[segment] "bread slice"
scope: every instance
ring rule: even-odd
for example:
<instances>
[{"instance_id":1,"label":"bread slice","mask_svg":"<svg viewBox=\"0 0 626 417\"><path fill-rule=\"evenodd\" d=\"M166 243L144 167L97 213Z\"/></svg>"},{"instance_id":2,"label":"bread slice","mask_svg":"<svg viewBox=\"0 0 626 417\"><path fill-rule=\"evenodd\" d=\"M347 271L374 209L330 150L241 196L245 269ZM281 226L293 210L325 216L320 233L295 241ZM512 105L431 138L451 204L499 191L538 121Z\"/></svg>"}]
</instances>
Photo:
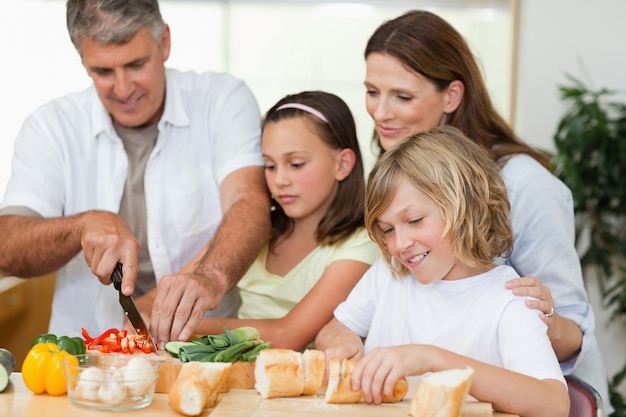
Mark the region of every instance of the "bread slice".
<instances>
[{"instance_id":1,"label":"bread slice","mask_svg":"<svg viewBox=\"0 0 626 417\"><path fill-rule=\"evenodd\" d=\"M454 369L431 373L422 378L415 394L411 400L409 407L409 415L415 417L458 417L469 391L474 370L469 367L465 369Z\"/></svg>"},{"instance_id":2,"label":"bread slice","mask_svg":"<svg viewBox=\"0 0 626 417\"><path fill-rule=\"evenodd\" d=\"M331 358L329 361L329 378L324 400L328 403L357 403L363 401L363 399L360 391L353 391L351 387L351 376L357 361L346 359Z\"/></svg>"},{"instance_id":3,"label":"bread slice","mask_svg":"<svg viewBox=\"0 0 626 417\"><path fill-rule=\"evenodd\" d=\"M255 377L255 388L263 398L290 397L300 396L304 390L305 382L304 370L301 361L301 355L299 352L287 349L270 348L261 350L256 360L254 373Z\"/></svg>"},{"instance_id":4,"label":"bread slice","mask_svg":"<svg viewBox=\"0 0 626 417\"><path fill-rule=\"evenodd\" d=\"M210 394L207 388L206 384L202 378L192 376L185 378L179 378L175 381L170 390L168 399L170 404L175 411L186 416L197 416L201 414L208 400Z\"/></svg>"},{"instance_id":5,"label":"bread slice","mask_svg":"<svg viewBox=\"0 0 626 417\"><path fill-rule=\"evenodd\" d=\"M324 400L328 403L354 403L363 402L362 391L353 391L351 387L352 379L352 373L356 365L356 361L349 359L345 359L331 358L329 362L329 377ZM383 402L390 403L401 401L408 391L408 383L404 377L395 382L392 399L383 394L382 399Z\"/></svg>"},{"instance_id":6,"label":"bread slice","mask_svg":"<svg viewBox=\"0 0 626 417\"><path fill-rule=\"evenodd\" d=\"M226 362L188 362L183 364L179 377L184 377L191 374L194 375L201 375L209 385L212 391L221 386L228 379L232 363Z\"/></svg>"},{"instance_id":7,"label":"bread slice","mask_svg":"<svg viewBox=\"0 0 626 417\"><path fill-rule=\"evenodd\" d=\"M231 363L209 362L188 362L183 364L177 379L172 386L168 395L168 401L175 411L188 416L196 416L202 413L203 409L214 407L216 402L220 387L224 382L228 380L228 373L230 369Z\"/></svg>"},{"instance_id":8,"label":"bread slice","mask_svg":"<svg viewBox=\"0 0 626 417\"><path fill-rule=\"evenodd\" d=\"M405 378L401 378L396 381L393 390L392 398L388 398L383 391L382 400L383 403L393 403L398 402L403 400L409 390L409 386L408 382Z\"/></svg>"},{"instance_id":9,"label":"bread slice","mask_svg":"<svg viewBox=\"0 0 626 417\"><path fill-rule=\"evenodd\" d=\"M315 395L322 385L325 373L325 356L324 351L312 349L307 349L301 356L302 365L304 370L305 382L302 394L305 395Z\"/></svg>"}]
</instances>

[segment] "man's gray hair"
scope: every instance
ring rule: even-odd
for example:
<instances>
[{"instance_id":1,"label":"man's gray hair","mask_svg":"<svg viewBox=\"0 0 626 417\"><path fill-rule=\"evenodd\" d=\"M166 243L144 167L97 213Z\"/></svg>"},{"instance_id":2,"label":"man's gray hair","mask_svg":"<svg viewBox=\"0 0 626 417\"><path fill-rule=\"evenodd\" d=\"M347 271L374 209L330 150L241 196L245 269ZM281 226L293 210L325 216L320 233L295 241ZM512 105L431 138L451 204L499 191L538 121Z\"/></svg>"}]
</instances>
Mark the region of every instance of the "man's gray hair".
<instances>
[{"instance_id":1,"label":"man's gray hair","mask_svg":"<svg viewBox=\"0 0 626 417\"><path fill-rule=\"evenodd\" d=\"M109 45L121 45L130 41L145 26L160 45L164 22L161 16L157 0L67 0L67 26L71 40L80 54L80 44L86 39L93 39L100 44Z\"/></svg>"}]
</instances>

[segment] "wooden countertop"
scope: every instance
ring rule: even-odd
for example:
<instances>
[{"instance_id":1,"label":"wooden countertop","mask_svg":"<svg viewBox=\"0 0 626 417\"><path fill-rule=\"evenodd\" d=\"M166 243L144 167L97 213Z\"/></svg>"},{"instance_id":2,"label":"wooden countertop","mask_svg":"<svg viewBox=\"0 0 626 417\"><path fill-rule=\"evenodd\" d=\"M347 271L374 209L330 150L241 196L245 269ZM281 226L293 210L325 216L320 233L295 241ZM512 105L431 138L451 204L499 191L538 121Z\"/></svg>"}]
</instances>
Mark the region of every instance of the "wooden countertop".
<instances>
[{"instance_id":1,"label":"wooden countertop","mask_svg":"<svg viewBox=\"0 0 626 417\"><path fill-rule=\"evenodd\" d=\"M200 417L280 417L296 415L303 416L328 417L342 416L355 417L359 416L367 417L408 416L408 407L411 391L402 402L394 404L375 405L361 404L326 404L321 395L293 398L280 398L263 400L255 390L234 389L229 392L221 395L216 408L206 409ZM24 385L21 373L13 373L10 377L11 382L5 391L0 394L0 415L16 417L38 417L43 415L77 417L109 417L129 414L138 417L144 416L159 417L180 417L181 415L175 412L168 403L168 395L163 393L155 393L152 404L144 409L129 411L124 413L90 410L77 407L71 404L67 395L60 396L36 395L30 392ZM471 407L481 403L466 403L461 416L465 417L486 416L484 407ZM510 414L494 412L492 417L515 417Z\"/></svg>"}]
</instances>

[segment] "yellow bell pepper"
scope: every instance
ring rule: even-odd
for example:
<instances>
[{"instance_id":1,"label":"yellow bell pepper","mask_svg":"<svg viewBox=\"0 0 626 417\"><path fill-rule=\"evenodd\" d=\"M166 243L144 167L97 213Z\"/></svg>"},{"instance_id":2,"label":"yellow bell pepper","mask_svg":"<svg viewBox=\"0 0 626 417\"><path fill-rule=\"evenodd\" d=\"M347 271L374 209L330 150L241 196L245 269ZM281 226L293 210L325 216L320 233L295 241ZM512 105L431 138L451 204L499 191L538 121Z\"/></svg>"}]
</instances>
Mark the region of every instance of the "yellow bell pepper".
<instances>
[{"instance_id":1,"label":"yellow bell pepper","mask_svg":"<svg viewBox=\"0 0 626 417\"><path fill-rule=\"evenodd\" d=\"M38 343L31 348L23 362L22 369L23 380L27 388L35 394L47 393L51 395L61 395L65 394L67 390L63 367L63 359L67 357L73 357L74 365L78 365L78 359L66 351L62 350L54 343Z\"/></svg>"}]
</instances>

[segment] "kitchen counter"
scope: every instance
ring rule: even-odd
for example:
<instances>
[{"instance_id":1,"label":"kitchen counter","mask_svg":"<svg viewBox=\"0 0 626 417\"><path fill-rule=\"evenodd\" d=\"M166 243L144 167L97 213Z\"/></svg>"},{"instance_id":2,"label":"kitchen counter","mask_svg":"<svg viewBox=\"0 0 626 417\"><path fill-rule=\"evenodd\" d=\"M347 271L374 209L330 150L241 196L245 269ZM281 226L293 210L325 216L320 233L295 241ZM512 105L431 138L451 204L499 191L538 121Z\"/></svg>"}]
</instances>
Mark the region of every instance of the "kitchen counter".
<instances>
[{"instance_id":1,"label":"kitchen counter","mask_svg":"<svg viewBox=\"0 0 626 417\"><path fill-rule=\"evenodd\" d=\"M24 384L21 373L13 372L10 377L11 382L5 391L0 394L0 416L23 417L57 416L78 417L98 417L117 416L128 413L136 417L147 416L159 417L164 416L174 417L179 415L169 406L166 394L155 394L152 404L147 408L120 413L85 409L72 405L67 395L51 396L46 394L34 395Z\"/></svg>"},{"instance_id":2,"label":"kitchen counter","mask_svg":"<svg viewBox=\"0 0 626 417\"><path fill-rule=\"evenodd\" d=\"M264 400L253 390L234 389L229 392L221 395L215 409L205 409L200 417L280 417L297 415L302 416L329 417L337 416L354 417L375 417L408 416L408 407L411 391L402 402L394 404L375 405L361 404L326 404L322 395ZM0 416L23 417L56 416L81 417L107 417L123 415L161 417L181 417L168 405L168 394L156 393L150 406L144 409L128 411L123 413L91 410L77 407L71 404L67 395L60 396L36 395L30 392L24 385L21 373L14 373L10 377L11 382L5 391L0 394ZM516 417L505 413L485 411L484 403L471 403L467 402L460 417L481 417L485 416L502 417Z\"/></svg>"}]
</instances>

